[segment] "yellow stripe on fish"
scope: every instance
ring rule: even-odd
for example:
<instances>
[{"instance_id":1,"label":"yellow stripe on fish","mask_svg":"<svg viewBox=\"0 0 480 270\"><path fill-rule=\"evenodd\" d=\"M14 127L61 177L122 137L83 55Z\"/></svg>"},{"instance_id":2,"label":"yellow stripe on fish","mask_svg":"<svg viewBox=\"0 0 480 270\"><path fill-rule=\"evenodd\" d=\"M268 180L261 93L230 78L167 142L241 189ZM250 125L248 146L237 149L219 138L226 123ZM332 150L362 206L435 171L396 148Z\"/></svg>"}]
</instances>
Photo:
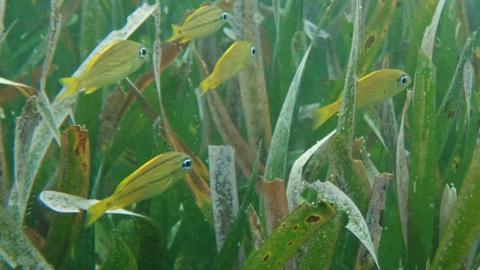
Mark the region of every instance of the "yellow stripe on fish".
<instances>
[{"instance_id":1,"label":"yellow stripe on fish","mask_svg":"<svg viewBox=\"0 0 480 270\"><path fill-rule=\"evenodd\" d=\"M357 108L360 108L372 105L394 96L409 86L412 80L410 76L404 71L396 69L382 69L370 73L361 78L358 82L357 103ZM313 115L313 130L324 124L330 117L339 111L343 103L343 94L336 101L330 104L316 110Z\"/></svg>"},{"instance_id":2,"label":"yellow stripe on fish","mask_svg":"<svg viewBox=\"0 0 480 270\"><path fill-rule=\"evenodd\" d=\"M58 99L62 99L84 89L87 94L93 93L97 89L120 81L130 74L138 69L145 61L147 57L147 51L144 46L140 43L128 40L117 40L112 42L90 60L86 65L86 67L82 73L76 77L64 78L60 79L60 83L67 89Z\"/></svg>"},{"instance_id":3,"label":"yellow stripe on fish","mask_svg":"<svg viewBox=\"0 0 480 270\"><path fill-rule=\"evenodd\" d=\"M176 25L172 24L172 30L173 34L168 40L168 42L173 41L179 39L181 43L185 43L195 39L205 37L217 31L224 25L228 18L228 14L218 7L218 6L210 4L204 4L187 17L181 26Z\"/></svg>"},{"instance_id":4,"label":"yellow stripe on fish","mask_svg":"<svg viewBox=\"0 0 480 270\"><path fill-rule=\"evenodd\" d=\"M200 83L200 87L202 94L203 94L209 90L217 87L229 79L235 76L252 60L256 53L256 49L250 41L236 41L231 45L219 59L215 65L213 70L209 76L204 80Z\"/></svg>"},{"instance_id":5,"label":"yellow stripe on fish","mask_svg":"<svg viewBox=\"0 0 480 270\"><path fill-rule=\"evenodd\" d=\"M191 158L186 154L178 152L167 152L154 157L120 182L113 194L91 206L87 211L86 226L91 225L107 211L122 208L126 206L152 197L162 193L184 176L191 167L192 163Z\"/></svg>"}]
</instances>

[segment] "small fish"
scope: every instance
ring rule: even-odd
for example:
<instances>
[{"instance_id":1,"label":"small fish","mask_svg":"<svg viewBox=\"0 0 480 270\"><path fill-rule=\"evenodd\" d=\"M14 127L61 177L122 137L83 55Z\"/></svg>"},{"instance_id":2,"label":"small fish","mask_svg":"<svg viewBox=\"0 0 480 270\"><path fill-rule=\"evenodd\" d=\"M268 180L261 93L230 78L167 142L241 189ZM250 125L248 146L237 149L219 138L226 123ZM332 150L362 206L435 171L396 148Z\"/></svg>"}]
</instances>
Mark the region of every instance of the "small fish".
<instances>
[{"instance_id":1,"label":"small fish","mask_svg":"<svg viewBox=\"0 0 480 270\"><path fill-rule=\"evenodd\" d=\"M123 79L130 74L138 69L145 61L147 57L147 49L140 43L128 40L115 40L88 62L84 71L77 77L64 78L60 79L60 83L68 90L58 98L62 99L71 95L80 90L85 89L86 94L92 93L99 88L115 83Z\"/></svg>"},{"instance_id":2,"label":"small fish","mask_svg":"<svg viewBox=\"0 0 480 270\"><path fill-rule=\"evenodd\" d=\"M181 26L176 25L172 23L172 30L173 34L168 41L169 42L179 39L181 43L185 43L194 39L205 37L215 32L221 28L225 23L228 19L228 14L216 5L208 4L204 4L187 17Z\"/></svg>"},{"instance_id":3,"label":"small fish","mask_svg":"<svg viewBox=\"0 0 480 270\"><path fill-rule=\"evenodd\" d=\"M162 193L175 183L190 170L192 163L191 158L186 154L178 152L167 152L154 157L120 182L113 194L91 206L87 211L86 226L90 225L103 215L108 210L115 210L126 206L152 197Z\"/></svg>"},{"instance_id":4,"label":"small fish","mask_svg":"<svg viewBox=\"0 0 480 270\"><path fill-rule=\"evenodd\" d=\"M357 104L357 108L360 108L372 105L394 96L409 86L412 80L410 76L404 71L396 69L382 69L370 73L361 78L358 82ZM313 126L313 130L319 127L323 124L333 115L339 111L343 103L343 94L336 101L330 104L316 110L313 116L314 121Z\"/></svg>"},{"instance_id":5,"label":"small fish","mask_svg":"<svg viewBox=\"0 0 480 270\"><path fill-rule=\"evenodd\" d=\"M224 82L238 74L248 63L252 60L256 53L256 49L250 41L236 41L229 47L216 63L212 72L207 78L200 83L200 87L202 94L203 94L209 90L217 87Z\"/></svg>"}]
</instances>

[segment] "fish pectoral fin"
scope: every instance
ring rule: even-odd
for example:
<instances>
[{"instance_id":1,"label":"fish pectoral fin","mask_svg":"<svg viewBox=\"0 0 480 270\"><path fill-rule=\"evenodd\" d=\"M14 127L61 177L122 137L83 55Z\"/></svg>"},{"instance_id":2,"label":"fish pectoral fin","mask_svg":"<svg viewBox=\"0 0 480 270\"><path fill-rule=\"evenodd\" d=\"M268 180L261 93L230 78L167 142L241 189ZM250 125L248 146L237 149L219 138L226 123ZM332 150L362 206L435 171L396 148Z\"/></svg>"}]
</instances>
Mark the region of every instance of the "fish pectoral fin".
<instances>
[{"instance_id":1,"label":"fish pectoral fin","mask_svg":"<svg viewBox=\"0 0 480 270\"><path fill-rule=\"evenodd\" d=\"M171 25L173 34L172 35L167 41L168 42L170 42L178 39L182 37L181 35L182 31L180 26L173 24Z\"/></svg>"},{"instance_id":2,"label":"fish pectoral fin","mask_svg":"<svg viewBox=\"0 0 480 270\"><path fill-rule=\"evenodd\" d=\"M110 198L106 198L106 199L100 201L91 206L87 209L86 220L85 227L87 227L91 225L92 224L104 214L111 206L111 202Z\"/></svg>"},{"instance_id":3,"label":"fish pectoral fin","mask_svg":"<svg viewBox=\"0 0 480 270\"><path fill-rule=\"evenodd\" d=\"M99 88L97 87L90 87L86 89L85 92L86 94L90 94L94 92Z\"/></svg>"},{"instance_id":4,"label":"fish pectoral fin","mask_svg":"<svg viewBox=\"0 0 480 270\"><path fill-rule=\"evenodd\" d=\"M186 43L190 41L191 39L187 37L184 37L180 39L180 43Z\"/></svg>"}]
</instances>

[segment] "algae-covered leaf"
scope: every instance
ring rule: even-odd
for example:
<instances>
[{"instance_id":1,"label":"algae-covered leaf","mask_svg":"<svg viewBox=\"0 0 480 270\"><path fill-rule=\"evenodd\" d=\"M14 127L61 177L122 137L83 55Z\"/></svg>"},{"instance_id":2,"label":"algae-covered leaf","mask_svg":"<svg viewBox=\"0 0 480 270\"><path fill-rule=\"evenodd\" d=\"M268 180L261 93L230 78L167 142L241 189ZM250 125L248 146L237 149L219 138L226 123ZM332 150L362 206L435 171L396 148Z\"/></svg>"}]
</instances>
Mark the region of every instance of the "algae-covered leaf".
<instances>
[{"instance_id":1,"label":"algae-covered leaf","mask_svg":"<svg viewBox=\"0 0 480 270\"><path fill-rule=\"evenodd\" d=\"M322 227L335 216L335 211L330 205L322 203L315 206L304 203L287 216L284 220L270 235L262 246L257 251L250 255L242 270L256 269L281 269L297 252L300 247L318 230Z\"/></svg>"},{"instance_id":2,"label":"algae-covered leaf","mask_svg":"<svg viewBox=\"0 0 480 270\"><path fill-rule=\"evenodd\" d=\"M372 130L377 137L378 139L385 148L386 149L388 149L381 131L381 124L382 122L380 117L376 111L374 110L365 110L365 113L363 114L363 118L368 125Z\"/></svg>"},{"instance_id":3,"label":"algae-covered leaf","mask_svg":"<svg viewBox=\"0 0 480 270\"><path fill-rule=\"evenodd\" d=\"M298 91L305 66L307 60L312 46L309 46L304 55L298 67L289 89L276 124L272 139L270 150L267 159L265 170L265 179L270 182L276 178L284 179L286 172L286 164L288 147L289 143L290 131L296 99L297 99Z\"/></svg>"},{"instance_id":4,"label":"algae-covered leaf","mask_svg":"<svg viewBox=\"0 0 480 270\"><path fill-rule=\"evenodd\" d=\"M296 66L300 66L299 65L308 47L308 40L307 35L305 32L301 31L297 31L292 38L291 43L291 45L292 57ZM312 40L311 37L310 40Z\"/></svg>"},{"instance_id":5,"label":"algae-covered leaf","mask_svg":"<svg viewBox=\"0 0 480 270\"><path fill-rule=\"evenodd\" d=\"M289 3L281 4L286 1L277 1L274 5L275 23L276 32L272 63L272 69L270 73L270 77L266 77L269 81L269 85L268 89L275 89L275 91L270 91L269 96L272 115L279 115L284 98L286 94L295 70L294 60L291 54L290 45L292 38L296 31L303 30L302 21L303 23L304 0L300 0L296 1L287 1ZM274 117L271 121L276 121Z\"/></svg>"},{"instance_id":6,"label":"algae-covered leaf","mask_svg":"<svg viewBox=\"0 0 480 270\"><path fill-rule=\"evenodd\" d=\"M287 195L289 210L292 211L299 206L301 197L300 199L301 194L304 189L304 185L302 175L303 168L312 155L321 149L325 149L328 145L333 135L335 134L336 130L334 130L303 153L294 163L290 172L287 188Z\"/></svg>"},{"instance_id":7,"label":"algae-covered leaf","mask_svg":"<svg viewBox=\"0 0 480 270\"><path fill-rule=\"evenodd\" d=\"M455 205L457 198L457 193L456 188L452 185L446 184L442 195L440 207L439 224L439 236L441 237L443 234L446 228L451 217L452 210Z\"/></svg>"},{"instance_id":8,"label":"algae-covered leaf","mask_svg":"<svg viewBox=\"0 0 480 270\"><path fill-rule=\"evenodd\" d=\"M462 107L461 104L464 99L462 96L463 91L461 90L463 79L462 73L465 63L471 59L474 51L474 45L477 39L477 31L474 31L466 41L462 52L456 66L455 71L451 79L448 89L443 98L442 102L437 111L437 129L443 131L438 134L438 143L441 151L445 144L452 128L454 122L459 112Z\"/></svg>"},{"instance_id":9,"label":"algae-covered leaf","mask_svg":"<svg viewBox=\"0 0 480 270\"><path fill-rule=\"evenodd\" d=\"M390 25L394 17L394 13L398 4L396 0L389 0L385 1L376 1L375 9L372 14L368 16L368 24L366 25L363 39L361 43L362 56L360 60L358 75L363 76L370 67L378 53L381 49L384 41L389 31Z\"/></svg>"},{"instance_id":10,"label":"algae-covered leaf","mask_svg":"<svg viewBox=\"0 0 480 270\"><path fill-rule=\"evenodd\" d=\"M476 110L471 110L470 113L464 111L459 117L456 127L453 131L453 135L455 138L455 143L452 150L448 152L448 157L442 158L440 161L447 162L439 165L445 170L442 174L444 180L442 184L451 183L457 187L461 186L463 180L473 155L478 135L480 111ZM472 93L471 100L471 108L477 108L479 103L479 95ZM466 110L468 105L463 108Z\"/></svg>"},{"instance_id":11,"label":"algae-covered leaf","mask_svg":"<svg viewBox=\"0 0 480 270\"><path fill-rule=\"evenodd\" d=\"M466 60L463 70L463 82L466 105L467 121L470 121L471 106L472 100L472 89L474 88L473 83L475 75L474 74L474 68L471 61L469 59L467 62Z\"/></svg>"},{"instance_id":12,"label":"algae-covered leaf","mask_svg":"<svg viewBox=\"0 0 480 270\"><path fill-rule=\"evenodd\" d=\"M39 200L43 202L47 207L56 212L63 213L79 213L83 210L88 209L91 203L85 198L74 195L64 193L56 191L51 191L47 190L41 192L39 196Z\"/></svg>"},{"instance_id":13,"label":"algae-covered leaf","mask_svg":"<svg viewBox=\"0 0 480 270\"><path fill-rule=\"evenodd\" d=\"M438 152L437 147L437 128L434 116L436 109L436 69L432 61L422 51L418 55L417 68L415 74L415 79L412 112L415 116L411 120L411 135L410 139L411 147L411 165L409 169L410 181L409 179L408 212L408 247L410 268L425 268L433 248L434 236L435 207L436 195L434 187L435 185L435 171Z\"/></svg>"},{"instance_id":14,"label":"algae-covered leaf","mask_svg":"<svg viewBox=\"0 0 480 270\"><path fill-rule=\"evenodd\" d=\"M40 114L34 109L37 97L35 96L28 100L24 107L21 115L16 120L14 150L14 181L8 204L9 205L9 209L15 217L19 218L20 221L23 220L23 212L25 211L32 184L30 179L25 176L28 174L28 162L29 156L28 154L32 145L33 132L35 128L41 120Z\"/></svg>"},{"instance_id":15,"label":"algae-covered leaf","mask_svg":"<svg viewBox=\"0 0 480 270\"><path fill-rule=\"evenodd\" d=\"M396 148L396 166L395 168L396 176L397 196L402 230L403 238L406 244L407 239L408 205L408 189L409 173L408 169L407 156L405 146L405 120L410 102L414 92L409 91L403 108L397 141Z\"/></svg>"},{"instance_id":16,"label":"algae-covered leaf","mask_svg":"<svg viewBox=\"0 0 480 270\"><path fill-rule=\"evenodd\" d=\"M209 170L212 199L213 216L216 239L217 246L217 250L220 251L230 230L232 229L235 219L238 215L239 207L237 185L237 181L235 171L235 166L234 149L229 146L217 146L209 145L208 149L209 157Z\"/></svg>"},{"instance_id":17,"label":"algae-covered leaf","mask_svg":"<svg viewBox=\"0 0 480 270\"><path fill-rule=\"evenodd\" d=\"M111 238L110 246L108 255L106 260L104 264L100 268L101 270L118 269L130 270L134 270L138 269L136 260L135 255L126 242L121 236L117 234L113 234Z\"/></svg>"},{"instance_id":18,"label":"algae-covered leaf","mask_svg":"<svg viewBox=\"0 0 480 270\"><path fill-rule=\"evenodd\" d=\"M317 182L307 185L317 191L317 200L319 201L333 204L337 209L345 212L348 216L348 223L345 227L353 233L369 252L378 268L380 269L374 247L372 241L371 236L366 223L357 205L341 190L329 181L325 182L315 181Z\"/></svg>"},{"instance_id":19,"label":"algae-covered leaf","mask_svg":"<svg viewBox=\"0 0 480 270\"><path fill-rule=\"evenodd\" d=\"M369 205L368 211L366 215L366 222L370 232L372 239L373 246L377 251L378 249L384 228L384 225L382 221L385 210L386 204L385 206L388 185L389 185L393 178L393 175L386 173L381 173L375 177L375 179L372 190L372 196ZM373 263L371 257L367 255L367 251L365 248L361 247L358 252L357 257L357 264L356 269L370 269L373 267Z\"/></svg>"},{"instance_id":20,"label":"algae-covered leaf","mask_svg":"<svg viewBox=\"0 0 480 270\"><path fill-rule=\"evenodd\" d=\"M111 241L107 244L107 248L111 251L106 255L105 262L100 269L129 269L134 266L132 269L172 269L167 266L167 259L168 255L166 245L166 240L160 230L159 224L142 219L123 219L118 225L115 230L109 233ZM126 265L122 265L122 260Z\"/></svg>"},{"instance_id":21,"label":"algae-covered leaf","mask_svg":"<svg viewBox=\"0 0 480 270\"><path fill-rule=\"evenodd\" d=\"M39 113L41 114L42 118L46 124L53 136L56 142L60 145L60 135L55 123L55 118L54 114L53 109L49 100L44 91L38 91L38 96L36 100L36 107Z\"/></svg>"},{"instance_id":22,"label":"algae-covered leaf","mask_svg":"<svg viewBox=\"0 0 480 270\"><path fill-rule=\"evenodd\" d=\"M93 0L87 0L81 2L81 13L79 17L80 22L78 47L79 55L82 59L88 56L91 50L103 36L107 30L106 28L107 18L106 16L103 16L102 7L97 1Z\"/></svg>"},{"instance_id":23,"label":"algae-covered leaf","mask_svg":"<svg viewBox=\"0 0 480 270\"><path fill-rule=\"evenodd\" d=\"M335 140L335 148L343 148L338 151L340 152L349 151L352 143L355 120L356 105L358 85L357 74L357 70L360 53L359 42L360 44L361 22L360 24L361 18L360 14L361 12L361 7L360 0L356 0L354 7L353 33L349 57L348 62L347 71L343 88L343 103L339 115L339 119L337 124L338 136L340 138Z\"/></svg>"},{"instance_id":24,"label":"algae-covered leaf","mask_svg":"<svg viewBox=\"0 0 480 270\"><path fill-rule=\"evenodd\" d=\"M21 83L9 80L5 78L0 77L0 84L12 86L22 93L24 96L29 97L30 97L35 94L36 90L32 87L28 85Z\"/></svg>"},{"instance_id":25,"label":"algae-covered leaf","mask_svg":"<svg viewBox=\"0 0 480 270\"><path fill-rule=\"evenodd\" d=\"M4 38L4 18L5 14L6 0L0 0L0 45L3 42Z\"/></svg>"},{"instance_id":26,"label":"algae-covered leaf","mask_svg":"<svg viewBox=\"0 0 480 270\"><path fill-rule=\"evenodd\" d=\"M243 39L252 41L256 49L255 57L251 60L251 64L245 66L239 74L239 86L241 100L248 138L249 145L253 148L261 141L263 146L268 149L271 143L272 137L269 103L267 93L265 76L262 40L260 34L260 24L257 0L245 0L241 1L237 1L234 10L233 19L237 21L240 32L238 37Z\"/></svg>"},{"instance_id":27,"label":"algae-covered leaf","mask_svg":"<svg viewBox=\"0 0 480 270\"><path fill-rule=\"evenodd\" d=\"M52 0L50 7L50 21L49 30L45 41L46 45L45 57L40 78L40 91L38 92L37 107L45 122L53 134L55 140L60 146L60 134L56 126L52 105L51 104L46 93L46 88L47 78L56 48L62 25L62 17L60 10L63 0Z\"/></svg>"},{"instance_id":28,"label":"algae-covered leaf","mask_svg":"<svg viewBox=\"0 0 480 270\"><path fill-rule=\"evenodd\" d=\"M416 3L408 1L405 3L406 9L411 14L412 18L411 20L407 20L409 27L408 39L409 49L406 56L407 72L410 72L414 70L417 58L417 54L420 53L418 49L421 44L425 33L425 29L431 24L433 15L436 7L439 0L425 0L420 2Z\"/></svg>"},{"instance_id":29,"label":"algae-covered leaf","mask_svg":"<svg viewBox=\"0 0 480 270\"><path fill-rule=\"evenodd\" d=\"M75 195L86 197L88 196L90 177L90 145L87 130L78 126L72 126L62 133L61 142L61 156L60 171L54 188L58 191L71 193ZM58 215L53 216L49 223L49 229L46 238L44 252L47 259L56 269L60 269L65 262L71 249L76 240L82 226L83 213L75 215Z\"/></svg>"},{"instance_id":30,"label":"algae-covered leaf","mask_svg":"<svg viewBox=\"0 0 480 270\"><path fill-rule=\"evenodd\" d=\"M45 260L23 231L22 227L8 212L4 207L0 205L0 258L8 263L13 268L20 266L22 267L40 269L53 269Z\"/></svg>"},{"instance_id":31,"label":"algae-covered leaf","mask_svg":"<svg viewBox=\"0 0 480 270\"><path fill-rule=\"evenodd\" d=\"M223 140L234 147L236 151L236 160L240 169L245 176L251 175L253 164L255 157L255 153L246 142L239 131L235 126L220 98L215 91L207 94L207 103L208 103L213 121ZM263 165L260 165L260 169L263 170Z\"/></svg>"},{"instance_id":32,"label":"algae-covered leaf","mask_svg":"<svg viewBox=\"0 0 480 270\"><path fill-rule=\"evenodd\" d=\"M430 25L425 29L424 35L421 44L421 51L431 60L433 56L433 52L437 30L441 15L445 4L445 0L440 0L438 3Z\"/></svg>"},{"instance_id":33,"label":"algae-covered leaf","mask_svg":"<svg viewBox=\"0 0 480 270\"><path fill-rule=\"evenodd\" d=\"M480 207L477 206L480 199L480 164L480 145L477 141L474 154L456 202L451 214L450 220L444 234L442 235L432 263L430 269L436 270L439 269L457 269L461 268L463 261L467 256L473 244L478 238L480 231Z\"/></svg>"},{"instance_id":34,"label":"algae-covered leaf","mask_svg":"<svg viewBox=\"0 0 480 270\"><path fill-rule=\"evenodd\" d=\"M412 112L416 116L411 119L411 154L410 179L408 191L408 224L407 247L409 260L408 264L410 268L426 268L432 252L434 240L435 204L436 196L435 189L431 188L435 186L435 171L438 152L437 147L437 129L440 133L434 117L436 110L436 67L432 60L437 28L445 2L444 0L439 0L436 9L430 24L426 27L421 44L420 50L417 55L417 61L415 73Z\"/></svg>"},{"instance_id":35,"label":"algae-covered leaf","mask_svg":"<svg viewBox=\"0 0 480 270\"><path fill-rule=\"evenodd\" d=\"M232 228L227 236L221 249L215 259L212 269L217 269L219 270L232 268L235 262L241 246L240 244L245 241L245 236L248 226L246 221L249 209L253 205L255 205L256 184L256 180L259 176L259 165L261 147L258 147L256 156L252 170L252 174L249 179L247 188L242 200L237 218L232 226Z\"/></svg>"},{"instance_id":36,"label":"algae-covered leaf","mask_svg":"<svg viewBox=\"0 0 480 270\"><path fill-rule=\"evenodd\" d=\"M56 212L61 213L78 213L85 209L85 212L88 208L98 202L99 200L90 199L90 200L78 196L60 192L47 190L40 193L39 198L47 207ZM119 214L135 216L146 218L148 218L144 216L124 209L107 210L106 213L111 214Z\"/></svg>"}]
</instances>

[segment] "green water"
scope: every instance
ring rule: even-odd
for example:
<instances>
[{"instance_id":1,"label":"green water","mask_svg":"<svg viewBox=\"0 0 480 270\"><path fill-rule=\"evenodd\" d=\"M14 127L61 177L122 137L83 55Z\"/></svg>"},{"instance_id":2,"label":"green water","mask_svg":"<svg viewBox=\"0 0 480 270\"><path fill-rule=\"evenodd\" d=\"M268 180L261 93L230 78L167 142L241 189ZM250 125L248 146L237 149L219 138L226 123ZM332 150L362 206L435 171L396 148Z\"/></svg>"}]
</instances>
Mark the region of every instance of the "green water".
<instances>
[{"instance_id":1,"label":"green water","mask_svg":"<svg viewBox=\"0 0 480 270\"><path fill-rule=\"evenodd\" d=\"M480 265L478 242L480 231L480 167L479 125L480 45L476 31L480 24L480 1L351 0L234 0L209 3L173 0L146 1L134 0L0 0L0 269L285 269L374 269L378 266L382 269L477 269ZM91 226L85 226L85 212L93 203L85 199L104 199L119 192L115 187L138 169L130 181L140 183L141 194L152 193L148 198L139 195L125 209L127 214L106 213ZM185 153L193 166L185 173L178 173L183 163L171 164L160 157L152 170L140 167L160 154L173 151ZM88 95L83 84L68 98L57 98L65 91L59 79L73 76L85 81L96 79L97 90ZM317 110L341 97L344 101L326 122L312 130ZM229 78L203 95L198 85L212 72ZM186 42L170 41L173 23L186 33L203 34ZM397 69L413 81L394 95L391 89L402 83L401 78L387 76L387 69ZM147 51L133 51L111 44L128 38ZM160 189L137 175L150 172ZM381 101L358 108L355 101L368 101L381 96ZM250 42L244 49L228 49L240 41ZM142 64L132 72L124 66L137 64L140 56Z\"/></svg>"}]
</instances>

